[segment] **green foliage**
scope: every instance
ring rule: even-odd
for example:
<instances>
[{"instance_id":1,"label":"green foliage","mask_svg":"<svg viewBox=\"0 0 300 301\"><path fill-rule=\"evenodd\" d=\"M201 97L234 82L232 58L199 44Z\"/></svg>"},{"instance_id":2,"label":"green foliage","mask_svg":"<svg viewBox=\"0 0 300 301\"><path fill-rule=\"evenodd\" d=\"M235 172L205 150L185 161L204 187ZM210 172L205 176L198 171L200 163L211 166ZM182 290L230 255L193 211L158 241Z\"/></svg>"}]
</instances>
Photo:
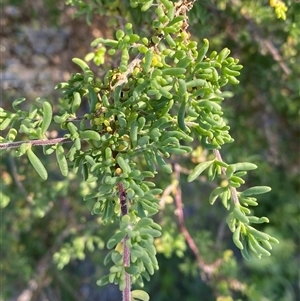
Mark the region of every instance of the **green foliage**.
<instances>
[{"instance_id":1,"label":"green foliage","mask_svg":"<svg viewBox=\"0 0 300 301\"><path fill-rule=\"evenodd\" d=\"M184 158L192 158L194 145L200 145L202 149L212 151L213 157L199 160L187 177L188 182L197 181L204 173L209 180L217 182L207 199L212 206L219 199L228 212L226 221L232 234L233 242L246 260L268 257L278 240L264 231L256 229L257 224L269 223L268 217L258 217L251 207L259 205L255 196L272 190L266 186L254 186L246 189L242 187L247 171L255 170L257 165L246 162L230 164L223 161L219 151L224 145L233 142L224 114L224 99L233 95L223 88L239 84L238 77L242 68L238 60L230 56L230 50L226 47L219 51L210 51L209 39L204 38L201 43L192 39L187 31L187 12L190 8L179 6L170 1L130 1L132 8L152 17L151 34L143 35L134 30L134 24L126 23L123 28L116 31L114 39L96 38L91 45L97 49L85 56L85 60L74 58L73 62L80 68L80 72L71 75L69 81L58 84L56 88L64 94L58 112L52 112L52 104L41 98L28 110L22 110L19 106L25 99L17 99L12 104L14 112L0 108L0 128L7 131L1 138L1 148L17 147L16 155L20 157L26 154L31 164L43 180L47 180L48 173L39 155L31 147L35 145L43 145L44 156L55 152L57 164L62 175L66 178L81 172L86 188L83 196L93 214L99 216L100 223L107 225L114 223L118 225L118 230L106 241L106 246L110 251L103 262L110 265L109 273L97 281L99 285L114 283L119 285L120 290L125 291L128 277L131 283L143 286L143 279L149 280L159 266L156 256L157 250L170 257L174 249L180 256L186 247L182 235L170 237L170 232L161 233L162 227L153 220L153 215L160 211L160 200L163 190L156 187L162 171L167 174L162 177L170 183L175 161ZM74 258L83 259L87 249L93 252L95 243L103 249L103 240L93 234L89 236L77 236L54 254L54 259L60 270ZM105 14L108 8L106 1L68 1L79 8L77 15L86 13L88 22L96 11ZM108 64L112 61L118 62L100 78L85 61L94 61L96 66ZM57 140L46 139L49 127L58 125L63 136ZM148 300L149 296L143 291L131 291L133 300ZM225 295L230 295L226 284L219 283L218 291ZM6 207L11 199L4 191L1 206ZM283 6L275 8L276 14L285 19ZM112 15L118 1L114 1L109 10ZM233 262L225 253L224 262ZM129 252L129 263L125 262L126 253ZM219 300L225 300L232 297L220 297ZM84 116L79 115L85 110ZM166 242L170 244L167 250Z\"/></svg>"}]
</instances>

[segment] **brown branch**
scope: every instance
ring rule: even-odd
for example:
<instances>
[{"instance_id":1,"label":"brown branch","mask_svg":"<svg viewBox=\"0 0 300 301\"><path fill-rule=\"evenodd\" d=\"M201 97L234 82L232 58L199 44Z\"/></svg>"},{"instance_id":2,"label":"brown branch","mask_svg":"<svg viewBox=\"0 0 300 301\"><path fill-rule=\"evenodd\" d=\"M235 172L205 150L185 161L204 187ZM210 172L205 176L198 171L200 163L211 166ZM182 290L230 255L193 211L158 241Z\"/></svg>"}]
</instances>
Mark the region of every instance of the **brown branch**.
<instances>
[{"instance_id":1,"label":"brown branch","mask_svg":"<svg viewBox=\"0 0 300 301\"><path fill-rule=\"evenodd\" d=\"M260 27L257 24L245 11L240 9L240 16L244 19L247 24L249 32L253 39L259 43L261 47L264 46L273 58L279 65L283 71L287 75L291 75L291 70L284 61L279 51L274 44L269 38L264 37ZM228 23L228 17L224 13L214 6L210 5L206 5L207 9L214 14L223 21L222 24ZM231 28L225 31L234 41L237 41L236 31ZM235 0L230 0L231 6L235 6L235 7L239 6L240 2Z\"/></svg>"},{"instance_id":2,"label":"brown branch","mask_svg":"<svg viewBox=\"0 0 300 301\"><path fill-rule=\"evenodd\" d=\"M210 264L205 263L194 240L188 231L185 225L182 198L182 194L180 186L178 184L177 191L175 197L175 201L180 230L188 244L189 247L195 255L198 266L202 270L201 274L201 278L204 282L219 281L224 281L221 275L215 273L223 262L222 258L217 259L214 263ZM232 290L237 291L244 292L246 288L245 284L236 279L229 277L225 279L229 286ZM179 184L181 171L181 167L178 163L174 163L174 174ZM224 228L224 222L221 227Z\"/></svg>"},{"instance_id":3,"label":"brown branch","mask_svg":"<svg viewBox=\"0 0 300 301\"><path fill-rule=\"evenodd\" d=\"M11 156L8 157L8 158L11 171L13 179L14 179L16 185L21 192L24 196L27 202L31 204L33 204L35 203L32 198L27 192L21 181L19 180L19 176L16 165L15 159Z\"/></svg>"},{"instance_id":4,"label":"brown branch","mask_svg":"<svg viewBox=\"0 0 300 301\"><path fill-rule=\"evenodd\" d=\"M47 271L51 268L52 262L52 256L59 248L64 239L70 235L74 230L79 231L85 228L87 226L84 224L80 224L82 225L70 226L63 231L56 239L53 245L43 257L38 261L35 269L34 276L29 280L28 285L15 299L17 301L32 301L36 298L39 291L52 280L47 276Z\"/></svg>"},{"instance_id":5,"label":"brown branch","mask_svg":"<svg viewBox=\"0 0 300 301\"><path fill-rule=\"evenodd\" d=\"M201 271L202 271L201 276L202 280L205 281L210 280L213 275L216 269L220 266L222 262L221 258L217 259L214 263L210 264L205 263L193 238L190 234L185 225L183 209L182 197L182 193L180 185L178 185L175 197L176 210L179 224L180 230L184 237L189 247L194 254L196 258L197 263ZM179 164L175 163L174 166L174 173L176 178L179 184L180 178L181 168Z\"/></svg>"},{"instance_id":6,"label":"brown branch","mask_svg":"<svg viewBox=\"0 0 300 301\"><path fill-rule=\"evenodd\" d=\"M33 146L49 145L53 145L59 143L68 143L72 142L71 138L55 138L53 139L46 139L36 140L20 141L12 142L0 143L0 149L8 149L17 148L21 146L23 144L29 144Z\"/></svg>"},{"instance_id":7,"label":"brown branch","mask_svg":"<svg viewBox=\"0 0 300 301\"><path fill-rule=\"evenodd\" d=\"M119 195L121 207L122 216L124 216L128 214L128 210L126 200L126 192L124 188L122 183L120 182L118 185ZM126 272L125 273L125 284L126 282L125 288L123 291L123 297L122 301L131 301L131 285L130 276L131 275ZM126 235L123 240L123 261L124 267L129 267L130 265L130 250L126 243L127 239L128 241L128 236Z\"/></svg>"},{"instance_id":8,"label":"brown branch","mask_svg":"<svg viewBox=\"0 0 300 301\"><path fill-rule=\"evenodd\" d=\"M242 11L241 14L244 19L248 22L248 27L249 25L250 32L255 40L259 42L260 44L264 45L269 52L273 58L279 65L283 71L286 75L290 75L291 74L291 70L290 69L285 63L279 51L271 40L264 37L259 27L255 22L247 13Z\"/></svg>"},{"instance_id":9,"label":"brown branch","mask_svg":"<svg viewBox=\"0 0 300 301\"><path fill-rule=\"evenodd\" d=\"M176 190L176 186L178 185L177 180L175 184L174 180L172 183L165 188L160 199L160 206L161 210L159 214L161 214L165 208L166 201L168 197L169 197L172 192Z\"/></svg>"},{"instance_id":10,"label":"brown branch","mask_svg":"<svg viewBox=\"0 0 300 301\"><path fill-rule=\"evenodd\" d=\"M120 183L122 182L118 183L119 196L120 197L121 211L123 216L128 214L128 211L126 201L126 192L124 188L122 183Z\"/></svg>"}]
</instances>

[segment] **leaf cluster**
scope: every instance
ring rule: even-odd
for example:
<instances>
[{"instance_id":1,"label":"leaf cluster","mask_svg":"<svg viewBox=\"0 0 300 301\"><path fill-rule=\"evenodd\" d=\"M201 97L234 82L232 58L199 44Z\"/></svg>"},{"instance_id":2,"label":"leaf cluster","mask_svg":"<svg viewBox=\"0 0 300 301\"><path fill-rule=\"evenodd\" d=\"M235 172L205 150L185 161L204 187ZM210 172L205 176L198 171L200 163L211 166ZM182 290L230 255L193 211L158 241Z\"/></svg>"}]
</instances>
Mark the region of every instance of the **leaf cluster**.
<instances>
[{"instance_id":1,"label":"leaf cluster","mask_svg":"<svg viewBox=\"0 0 300 301\"><path fill-rule=\"evenodd\" d=\"M218 197L228 212L227 224L233 235L233 241L246 259L250 259L249 252L258 257L270 255L271 243L278 243L277 239L255 228L251 225L268 222L267 217L258 217L247 207L258 205L255 196L270 191L268 187L262 186L249 188L241 192L236 191L245 183L243 178L249 170L256 169L255 165L247 162L228 164L221 159L219 150L224 144L233 143L224 115L222 104L225 97L233 96L230 92L222 90L229 84L239 84L238 77L242 68L238 60L230 56L230 51L227 47L218 52L214 50L209 53L209 40L204 38L200 47L197 41L191 39L188 32L186 10L169 0L152 1L130 1L132 8L141 6L141 12L149 11L155 16L152 25L152 36L141 36L134 31L131 23L116 31L114 39L97 38L91 45L98 48L94 55L89 57L98 66L106 62L106 54L119 64L99 79L86 62L76 57L72 60L82 70L72 75L69 81L58 84L56 88L63 92L63 111L53 115L51 103L43 100L40 106L33 105L28 112L20 110L18 106L25 99L18 99L13 104L14 113L0 109L0 126L2 130L9 128L8 133L1 138L1 145L13 143L19 133L24 133L30 139L18 147L16 154L20 156L26 154L30 162L42 179L46 180L48 175L42 161L32 150L32 140L41 140L45 156L55 152L58 165L63 176L67 176L70 169L75 173L81 173L86 183L97 183L97 190L85 196L83 200L93 200L92 214L99 215L103 224L119 222L119 230L107 241L107 248L112 249L105 259L105 263L112 263L109 274L98 281L100 285L111 283L119 284L120 290L126 290L126 274L130 275L131 282L143 285L143 277L148 281L158 266L154 242L161 234L161 227L150 217L160 211L159 196L162 192L153 181L159 171L172 174L171 160L177 156L190 155L193 150L193 143L198 143L205 149L213 151L215 159L199 163L188 176L188 181L196 180L206 169L210 180L225 179L225 184L217 187L210 193L209 202L213 205ZM68 245L54 256L60 268L70 262L72 251L78 259L84 256L85 241L78 238L72 246ZM71 143L67 152L62 143L47 141L47 131L53 120L64 133L62 140ZM128 247L130 251L130 266L125 266L123 254ZM88 110L82 117L77 114L88 102ZM120 193L120 184L125 189L125 204ZM147 300L147 295L136 293L143 300ZM86 242L90 246L94 242Z\"/></svg>"}]
</instances>

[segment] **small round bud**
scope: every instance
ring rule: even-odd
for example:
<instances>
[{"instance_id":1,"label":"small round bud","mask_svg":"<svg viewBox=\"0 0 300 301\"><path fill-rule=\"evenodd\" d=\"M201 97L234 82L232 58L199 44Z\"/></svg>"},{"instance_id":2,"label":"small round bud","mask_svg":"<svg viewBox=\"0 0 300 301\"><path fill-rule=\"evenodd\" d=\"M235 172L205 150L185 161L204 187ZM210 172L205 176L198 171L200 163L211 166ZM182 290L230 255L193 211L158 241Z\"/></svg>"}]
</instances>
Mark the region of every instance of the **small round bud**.
<instances>
[{"instance_id":1,"label":"small round bud","mask_svg":"<svg viewBox=\"0 0 300 301\"><path fill-rule=\"evenodd\" d=\"M125 27L127 30L132 29L132 24L130 23L126 23Z\"/></svg>"},{"instance_id":2,"label":"small round bud","mask_svg":"<svg viewBox=\"0 0 300 301\"><path fill-rule=\"evenodd\" d=\"M121 168L117 168L115 172L116 172L117 175L121 175L122 173L122 169Z\"/></svg>"}]
</instances>

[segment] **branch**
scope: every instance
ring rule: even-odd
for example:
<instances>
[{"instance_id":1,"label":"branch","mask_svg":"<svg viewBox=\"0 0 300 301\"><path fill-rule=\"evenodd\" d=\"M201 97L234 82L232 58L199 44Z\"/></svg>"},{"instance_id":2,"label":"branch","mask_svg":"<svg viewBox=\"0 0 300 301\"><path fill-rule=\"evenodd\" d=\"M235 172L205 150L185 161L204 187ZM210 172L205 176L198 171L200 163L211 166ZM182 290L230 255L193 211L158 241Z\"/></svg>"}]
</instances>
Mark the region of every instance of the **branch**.
<instances>
[{"instance_id":1,"label":"branch","mask_svg":"<svg viewBox=\"0 0 300 301\"><path fill-rule=\"evenodd\" d=\"M142 60L144 56L144 55L140 53L140 54L137 55L128 66L128 67L127 71L123 73L119 80L112 86L112 91L113 91L119 86L127 83L128 81L129 76L133 73L133 71L137 65L139 65ZM153 46L148 49L152 49L155 47Z\"/></svg>"},{"instance_id":2,"label":"branch","mask_svg":"<svg viewBox=\"0 0 300 301\"><path fill-rule=\"evenodd\" d=\"M33 146L48 145L54 145L58 143L67 143L72 142L71 138L55 138L53 139L47 139L35 140L21 141L2 143L0 143L0 149L9 149L21 147L20 146L25 143Z\"/></svg>"},{"instance_id":3,"label":"branch","mask_svg":"<svg viewBox=\"0 0 300 301\"><path fill-rule=\"evenodd\" d=\"M197 247L195 242L185 226L183 208L182 198L182 194L180 186L178 184L177 191L175 197L175 201L180 229L186 240L190 249L191 249L195 256L199 267L203 271L201 274L201 278L204 282L208 282L208 281L212 280L215 282L224 281L221 274L221 276L215 273L219 268L223 261L222 258L217 259L214 263L210 264L205 263ZM235 291L239 291L245 293L246 285L236 279L232 278L226 278L225 280L228 284L231 289ZM174 163L174 172L177 183L179 183L181 171L181 167L178 163Z\"/></svg>"},{"instance_id":4,"label":"branch","mask_svg":"<svg viewBox=\"0 0 300 301\"><path fill-rule=\"evenodd\" d=\"M122 216L127 215L128 211L126 201L126 192L124 188L122 183L120 182L118 185L119 194L121 207ZM126 285L124 290L123 291L123 297L122 301L131 301L131 285L130 276L131 275L126 272L125 273L125 281ZM129 267L130 265L130 251L126 243L127 239L128 241L128 236L126 235L123 240L123 261L124 267Z\"/></svg>"},{"instance_id":5,"label":"branch","mask_svg":"<svg viewBox=\"0 0 300 301\"><path fill-rule=\"evenodd\" d=\"M128 68L126 72L122 73L119 80L111 87L112 91L114 91L117 87L127 83L128 81L129 76L132 74L135 67L139 65L144 57L144 54L141 53L136 56L128 66ZM187 12L191 10L196 0L181 0L175 4L175 16L183 15L186 19L184 31L188 27L187 18L188 20L187 13ZM157 43L153 43L149 45L149 50L151 49L155 49L159 43L163 38L163 36L160 36L158 41Z\"/></svg>"},{"instance_id":6,"label":"branch","mask_svg":"<svg viewBox=\"0 0 300 301\"><path fill-rule=\"evenodd\" d=\"M74 230L79 231L85 228L85 224L70 226L63 231L56 239L53 245L43 257L37 262L33 277L29 280L27 288L26 288L16 297L15 301L29 301L34 300L38 291L42 289L49 281L47 274L48 270L52 267L52 256L59 248L64 239L70 235Z\"/></svg>"},{"instance_id":7,"label":"branch","mask_svg":"<svg viewBox=\"0 0 300 301\"><path fill-rule=\"evenodd\" d=\"M26 200L29 204L33 204L35 203L32 198L27 192L21 181L19 179L19 173L18 175L15 159L10 155L9 154L8 159L11 170L12 175L16 185L24 196Z\"/></svg>"},{"instance_id":8,"label":"branch","mask_svg":"<svg viewBox=\"0 0 300 301\"><path fill-rule=\"evenodd\" d=\"M285 64L284 60L281 55L279 51L271 40L264 37L259 27L249 15L241 10L241 14L243 17L248 23L250 30L250 32L255 40L265 46L273 58L279 65L283 71L286 75L290 75L291 71L289 67Z\"/></svg>"},{"instance_id":9,"label":"branch","mask_svg":"<svg viewBox=\"0 0 300 301\"><path fill-rule=\"evenodd\" d=\"M199 267L203 272L201 274L201 279L204 281L211 279L215 271L222 263L222 259L217 259L214 263L210 264L206 264L202 257L196 244L194 240L187 229L185 225L183 209L182 196L182 192L180 187L178 184L177 189L175 196L175 202L177 210L177 214L180 230L186 240L189 247L195 255L197 263ZM180 178L181 168L179 164L175 162L174 167L174 173L176 178L179 184Z\"/></svg>"},{"instance_id":10,"label":"branch","mask_svg":"<svg viewBox=\"0 0 300 301\"><path fill-rule=\"evenodd\" d=\"M240 204L237 192L237 190L233 187L232 186L230 187L231 197L235 205L239 205ZM220 150L214 149L213 152L218 161L223 162L221 155L219 151ZM222 174L226 177L226 170L223 166L221 169L222 170Z\"/></svg>"},{"instance_id":11,"label":"branch","mask_svg":"<svg viewBox=\"0 0 300 301\"><path fill-rule=\"evenodd\" d=\"M291 71L284 61L279 51L271 40L263 36L263 34L260 28L252 18L243 10L239 10L241 16L247 23L248 27L248 31L253 38L255 40L262 46L266 48L273 58L279 65L283 71L286 75L290 75ZM224 16L223 12L217 8L211 5L206 5L208 10L213 12L217 17L222 19L223 23L226 24L228 20L226 16ZM230 28L225 32L235 41L237 41L236 31ZM240 1L231 0L230 2L232 6L238 6Z\"/></svg>"}]
</instances>

